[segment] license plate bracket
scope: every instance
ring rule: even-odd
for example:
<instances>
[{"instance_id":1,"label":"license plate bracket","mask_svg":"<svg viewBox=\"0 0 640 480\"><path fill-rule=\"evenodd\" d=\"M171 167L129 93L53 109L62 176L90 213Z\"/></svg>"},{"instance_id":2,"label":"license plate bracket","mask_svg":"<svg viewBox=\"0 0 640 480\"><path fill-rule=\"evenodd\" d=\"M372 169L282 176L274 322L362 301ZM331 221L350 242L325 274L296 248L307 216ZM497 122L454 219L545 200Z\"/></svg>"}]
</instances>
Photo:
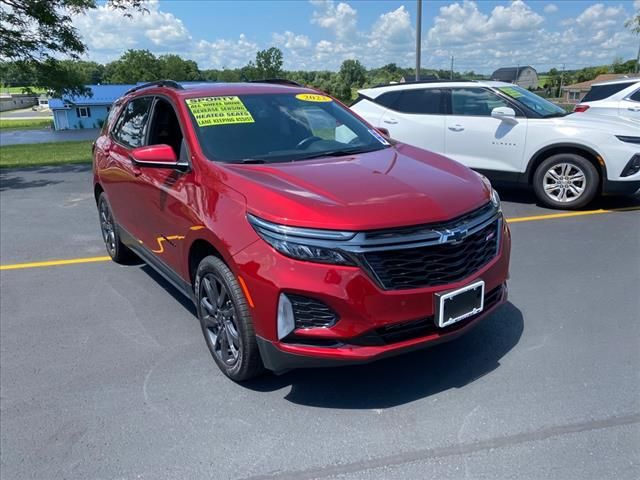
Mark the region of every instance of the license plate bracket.
<instances>
[{"instance_id":1,"label":"license plate bracket","mask_svg":"<svg viewBox=\"0 0 640 480\"><path fill-rule=\"evenodd\" d=\"M436 323L438 327L443 328L452 325L478 313L482 312L484 305L484 295L485 285L484 281L480 280L467 286L448 292L435 294L436 316Z\"/></svg>"}]
</instances>

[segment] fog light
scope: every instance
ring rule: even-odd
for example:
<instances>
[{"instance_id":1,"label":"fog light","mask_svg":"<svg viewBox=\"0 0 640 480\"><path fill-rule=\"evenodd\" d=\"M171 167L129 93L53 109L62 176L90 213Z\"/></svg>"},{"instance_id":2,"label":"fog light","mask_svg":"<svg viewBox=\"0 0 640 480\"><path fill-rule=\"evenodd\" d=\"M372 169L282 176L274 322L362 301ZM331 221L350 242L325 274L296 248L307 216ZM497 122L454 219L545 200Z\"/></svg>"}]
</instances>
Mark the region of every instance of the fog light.
<instances>
[{"instance_id":1,"label":"fog light","mask_svg":"<svg viewBox=\"0 0 640 480\"><path fill-rule=\"evenodd\" d=\"M635 154L629 161L621 173L620 177L627 177L636 174L640 169L640 154Z\"/></svg>"},{"instance_id":2,"label":"fog light","mask_svg":"<svg viewBox=\"0 0 640 480\"><path fill-rule=\"evenodd\" d=\"M277 318L277 327L278 339L280 340L288 335L295 329L295 319L292 304L285 294L280 294L279 298Z\"/></svg>"}]
</instances>

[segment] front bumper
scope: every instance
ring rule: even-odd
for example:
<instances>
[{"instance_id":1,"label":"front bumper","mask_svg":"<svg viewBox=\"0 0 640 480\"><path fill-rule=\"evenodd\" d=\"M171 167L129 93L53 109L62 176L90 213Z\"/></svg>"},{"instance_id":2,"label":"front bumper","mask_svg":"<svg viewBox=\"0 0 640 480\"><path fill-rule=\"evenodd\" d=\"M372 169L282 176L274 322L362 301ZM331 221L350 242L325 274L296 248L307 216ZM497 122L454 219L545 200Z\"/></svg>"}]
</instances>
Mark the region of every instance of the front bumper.
<instances>
[{"instance_id":1,"label":"front bumper","mask_svg":"<svg viewBox=\"0 0 640 480\"><path fill-rule=\"evenodd\" d=\"M320 264L293 260L278 253L262 240L255 242L234 256L235 267L245 283L253 305L251 312L262 358L266 367L277 372L296 368L365 363L450 340L464 333L507 300L506 282L508 275L510 248L510 234L506 222L502 222L502 239L499 252L492 260L473 274L458 282L440 286L402 290L383 290L359 267ZM339 320L333 327L299 329L283 339L278 340L276 323L278 298L282 292L314 298L323 302L339 315ZM443 329L436 328L433 319L435 310L434 295L471 284L480 279L485 282L485 310L480 314Z\"/></svg>"},{"instance_id":2,"label":"front bumper","mask_svg":"<svg viewBox=\"0 0 640 480\"><path fill-rule=\"evenodd\" d=\"M278 373L297 368L316 368L363 364L425 348L456 339L471 329L487 316L507 301L507 289L506 284L499 286L499 295L491 305L479 314L443 330L439 332L434 328L423 327L422 332L416 330L414 338L382 345L360 345L347 342L360 342L363 337L336 342L332 347L316 347L312 351L308 345L301 345L279 342L272 342L261 337L257 337L259 349L264 366L268 369ZM430 317L424 320L425 324L434 320Z\"/></svg>"}]
</instances>

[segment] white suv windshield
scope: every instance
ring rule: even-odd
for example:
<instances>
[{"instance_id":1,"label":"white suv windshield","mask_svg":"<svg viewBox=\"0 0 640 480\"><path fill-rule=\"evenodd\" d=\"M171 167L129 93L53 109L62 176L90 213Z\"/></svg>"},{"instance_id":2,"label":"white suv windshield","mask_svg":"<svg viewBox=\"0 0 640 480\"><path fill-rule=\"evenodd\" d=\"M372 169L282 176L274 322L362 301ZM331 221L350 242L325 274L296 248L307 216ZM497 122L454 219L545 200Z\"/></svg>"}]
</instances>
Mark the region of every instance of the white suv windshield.
<instances>
[{"instance_id":1,"label":"white suv windshield","mask_svg":"<svg viewBox=\"0 0 640 480\"><path fill-rule=\"evenodd\" d=\"M497 87L497 90L513 99L515 101L546 118L562 116L566 115L565 110L541 97L527 90L515 85L510 86Z\"/></svg>"}]
</instances>

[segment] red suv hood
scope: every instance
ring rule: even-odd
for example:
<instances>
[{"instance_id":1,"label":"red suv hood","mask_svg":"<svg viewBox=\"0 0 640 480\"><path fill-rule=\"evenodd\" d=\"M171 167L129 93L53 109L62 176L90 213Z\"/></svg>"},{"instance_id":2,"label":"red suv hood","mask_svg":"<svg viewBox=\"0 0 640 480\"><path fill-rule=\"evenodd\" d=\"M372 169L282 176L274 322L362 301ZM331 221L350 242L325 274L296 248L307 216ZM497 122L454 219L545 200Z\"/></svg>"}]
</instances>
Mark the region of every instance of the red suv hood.
<instances>
[{"instance_id":1,"label":"red suv hood","mask_svg":"<svg viewBox=\"0 0 640 480\"><path fill-rule=\"evenodd\" d=\"M225 165L226 176L224 182L245 195L249 212L267 220L287 225L342 230L366 230L443 221L453 218L483 205L490 199L490 193L476 173L458 163L442 156L403 144L368 153L333 158L263 165Z\"/></svg>"}]
</instances>

